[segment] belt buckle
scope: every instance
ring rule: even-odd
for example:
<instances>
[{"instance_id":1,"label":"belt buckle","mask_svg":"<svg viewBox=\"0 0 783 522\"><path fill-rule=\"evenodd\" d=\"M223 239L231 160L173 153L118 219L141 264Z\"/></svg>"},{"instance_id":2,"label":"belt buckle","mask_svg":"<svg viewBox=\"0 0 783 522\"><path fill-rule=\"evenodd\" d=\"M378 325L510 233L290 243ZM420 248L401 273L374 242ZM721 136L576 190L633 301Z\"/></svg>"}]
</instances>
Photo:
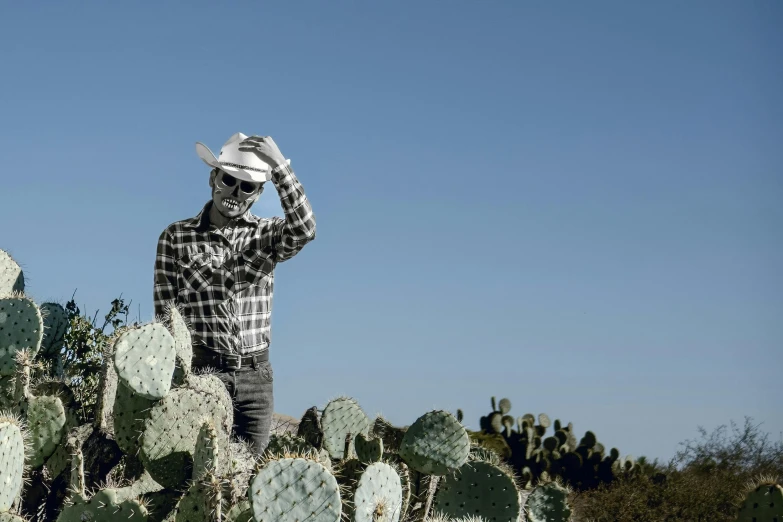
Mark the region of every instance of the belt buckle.
<instances>
[{"instance_id":1,"label":"belt buckle","mask_svg":"<svg viewBox=\"0 0 783 522\"><path fill-rule=\"evenodd\" d=\"M235 371L241 368L241 357L235 354L227 354L223 357L226 362L226 369L230 370Z\"/></svg>"}]
</instances>

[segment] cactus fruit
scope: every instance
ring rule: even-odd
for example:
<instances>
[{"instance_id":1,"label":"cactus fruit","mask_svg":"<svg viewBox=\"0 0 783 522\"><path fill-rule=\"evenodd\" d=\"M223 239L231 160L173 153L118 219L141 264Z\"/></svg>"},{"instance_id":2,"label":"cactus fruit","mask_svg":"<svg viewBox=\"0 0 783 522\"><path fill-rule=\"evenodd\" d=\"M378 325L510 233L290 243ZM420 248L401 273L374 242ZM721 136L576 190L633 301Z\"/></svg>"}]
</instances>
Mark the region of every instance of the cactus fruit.
<instances>
[{"instance_id":1,"label":"cactus fruit","mask_svg":"<svg viewBox=\"0 0 783 522\"><path fill-rule=\"evenodd\" d=\"M400 455L410 468L421 473L442 476L457 470L467 461L470 450L470 440L466 430L450 412L442 410L436 410L427 413L418 418L406 431L400 449Z\"/></svg>"},{"instance_id":2,"label":"cactus fruit","mask_svg":"<svg viewBox=\"0 0 783 522\"><path fill-rule=\"evenodd\" d=\"M13 375L17 369L16 354L22 350L28 350L30 359L34 357L40 348L43 332L43 320L39 309L31 299L22 295L13 294L0 298L0 376L6 376Z\"/></svg>"},{"instance_id":3,"label":"cactus fruit","mask_svg":"<svg viewBox=\"0 0 783 522\"><path fill-rule=\"evenodd\" d=\"M353 522L396 522L400 520L403 501L403 494L400 476L391 464L380 462L374 462L366 467L360 477L352 496L352 510L354 514Z\"/></svg>"},{"instance_id":4,"label":"cactus fruit","mask_svg":"<svg viewBox=\"0 0 783 522\"><path fill-rule=\"evenodd\" d=\"M555 482L549 482L535 487L526 500L526 508L528 519L532 522L567 522L571 514L571 509L568 503L568 489Z\"/></svg>"},{"instance_id":5,"label":"cactus fruit","mask_svg":"<svg viewBox=\"0 0 783 522\"><path fill-rule=\"evenodd\" d=\"M114 345L114 363L119 379L128 387L141 396L151 400L159 400L166 396L170 388L174 370L176 354L174 344L174 339L166 328L161 323L151 323L143 326L126 330L117 340Z\"/></svg>"},{"instance_id":6,"label":"cactus fruit","mask_svg":"<svg viewBox=\"0 0 783 522\"><path fill-rule=\"evenodd\" d=\"M522 509L519 491L512 470L504 464L493 464L481 461L473 461L465 464L452 476L443 477L434 498L433 511L453 518L479 514L486 519L501 522L516 522L521 519Z\"/></svg>"},{"instance_id":7,"label":"cactus fruit","mask_svg":"<svg viewBox=\"0 0 783 522\"><path fill-rule=\"evenodd\" d=\"M65 334L69 325L67 313L60 303L51 302L47 302L39 306L43 321L43 334L40 351L43 356L50 358L59 355L60 351L63 346Z\"/></svg>"},{"instance_id":8,"label":"cactus fruit","mask_svg":"<svg viewBox=\"0 0 783 522\"><path fill-rule=\"evenodd\" d=\"M170 391L162 400L156 402L144 424L144 432L141 440L140 453L140 460L153 479L165 487L177 488L192 475L192 458L200 430L205 418L211 418L216 428L220 428L219 444L225 448L228 444L228 429L224 429L229 413L216 396L185 388L178 388Z\"/></svg>"},{"instance_id":9,"label":"cactus fruit","mask_svg":"<svg viewBox=\"0 0 783 522\"><path fill-rule=\"evenodd\" d=\"M25 455L28 444L26 428L22 420L8 412L0 412L0 486L0 513L6 512L10 510L15 500L21 493L25 468Z\"/></svg>"},{"instance_id":10,"label":"cactus fruit","mask_svg":"<svg viewBox=\"0 0 783 522\"><path fill-rule=\"evenodd\" d=\"M345 454L346 438L349 434L353 438L360 433L368 435L370 424L370 420L355 400L347 397L341 397L329 401L321 416L320 423L323 434L323 445L329 453L332 459L338 460L351 457ZM353 447L352 439L349 446Z\"/></svg>"},{"instance_id":11,"label":"cactus fruit","mask_svg":"<svg viewBox=\"0 0 783 522\"><path fill-rule=\"evenodd\" d=\"M779 484L772 480L760 479L753 484L747 493L739 507L737 522L772 522L778 520L783 520L783 487Z\"/></svg>"},{"instance_id":12,"label":"cactus fruit","mask_svg":"<svg viewBox=\"0 0 783 522\"><path fill-rule=\"evenodd\" d=\"M23 271L16 261L5 251L0 248L0 296L14 292L20 293L24 292L25 284Z\"/></svg>"},{"instance_id":13,"label":"cactus fruit","mask_svg":"<svg viewBox=\"0 0 783 522\"><path fill-rule=\"evenodd\" d=\"M248 495L252 504L254 518L256 522L291 522L307 520L313 522L339 522L342 509L340 490L336 478L319 463L308 458L282 458L268 461L252 480Z\"/></svg>"},{"instance_id":14,"label":"cactus fruit","mask_svg":"<svg viewBox=\"0 0 783 522\"><path fill-rule=\"evenodd\" d=\"M384 450L383 445L383 440L380 438L369 438L360 433L354 438L356 456L361 462L368 463L379 462L383 455Z\"/></svg>"}]
</instances>

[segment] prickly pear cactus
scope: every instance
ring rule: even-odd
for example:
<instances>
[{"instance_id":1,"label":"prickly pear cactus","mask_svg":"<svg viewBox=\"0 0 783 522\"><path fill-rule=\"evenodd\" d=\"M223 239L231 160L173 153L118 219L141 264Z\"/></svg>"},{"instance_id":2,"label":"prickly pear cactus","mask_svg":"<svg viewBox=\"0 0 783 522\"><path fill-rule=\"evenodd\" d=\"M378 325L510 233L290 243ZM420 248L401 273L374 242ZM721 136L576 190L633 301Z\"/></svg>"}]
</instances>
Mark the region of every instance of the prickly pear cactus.
<instances>
[{"instance_id":1,"label":"prickly pear cactus","mask_svg":"<svg viewBox=\"0 0 783 522\"><path fill-rule=\"evenodd\" d=\"M210 471L199 479L192 482L190 486L175 507L173 522L211 522L215 520L223 520L222 510L223 506L222 490L219 478Z\"/></svg>"},{"instance_id":2,"label":"prickly pear cactus","mask_svg":"<svg viewBox=\"0 0 783 522\"><path fill-rule=\"evenodd\" d=\"M783 520L783 486L772 481L760 480L747 494L739 508L737 522L771 522Z\"/></svg>"},{"instance_id":3,"label":"prickly pear cactus","mask_svg":"<svg viewBox=\"0 0 783 522\"><path fill-rule=\"evenodd\" d=\"M141 396L151 400L156 400L164 398L170 389L174 369L176 352L173 338L165 326L159 323L151 323L137 328L130 328L119 337L114 346L114 362L118 377L128 387Z\"/></svg>"},{"instance_id":4,"label":"prickly pear cactus","mask_svg":"<svg viewBox=\"0 0 783 522\"><path fill-rule=\"evenodd\" d=\"M199 432L194 451L193 460L193 479L199 479L208 472L217 472L220 457L219 440L219 433L212 420L207 418L202 425Z\"/></svg>"},{"instance_id":5,"label":"prickly pear cactus","mask_svg":"<svg viewBox=\"0 0 783 522\"><path fill-rule=\"evenodd\" d=\"M25 468L25 454L27 433L23 421L7 412L0 412L0 513L6 512L10 510L15 500L21 493Z\"/></svg>"},{"instance_id":6,"label":"prickly pear cactus","mask_svg":"<svg viewBox=\"0 0 783 522\"><path fill-rule=\"evenodd\" d=\"M252 480L248 495L252 504L253 514L256 522L294 522L307 520L313 522L339 522L342 509L342 503L338 484L334 476L319 463L308 458L284 458L268 461Z\"/></svg>"},{"instance_id":7,"label":"prickly pear cactus","mask_svg":"<svg viewBox=\"0 0 783 522\"><path fill-rule=\"evenodd\" d=\"M216 396L185 388L179 388L170 391L167 396L155 404L144 424L144 432L142 437L139 457L145 468L156 481L165 487L176 488L182 485L191 476L193 455L200 430L205 418L209 418L220 432L218 444L223 447L228 447L228 432L230 427L227 423L229 413L221 402Z\"/></svg>"},{"instance_id":8,"label":"prickly pear cactus","mask_svg":"<svg viewBox=\"0 0 783 522\"><path fill-rule=\"evenodd\" d=\"M339 460L345 458L350 458L350 455L345 455L346 437L350 434L353 439L360 433L367 435L370 427L370 420L355 400L347 397L342 397L331 400L324 409L320 422L323 433L323 445L329 453L332 459ZM354 442L351 442L351 450Z\"/></svg>"},{"instance_id":9,"label":"prickly pear cactus","mask_svg":"<svg viewBox=\"0 0 783 522\"><path fill-rule=\"evenodd\" d=\"M21 268L6 251L0 249L0 295L9 294L13 292L23 292L25 287L24 276Z\"/></svg>"},{"instance_id":10,"label":"prickly pear cactus","mask_svg":"<svg viewBox=\"0 0 783 522\"><path fill-rule=\"evenodd\" d=\"M473 461L465 464L453 475L442 477L433 502L433 512L454 518L477 514L489 520L500 522L517 522L521 518L522 510L519 491L512 470L506 466L479 461Z\"/></svg>"},{"instance_id":11,"label":"prickly pear cactus","mask_svg":"<svg viewBox=\"0 0 783 522\"><path fill-rule=\"evenodd\" d=\"M226 514L224 522L253 522L252 506L248 500L242 500L242 501L232 506Z\"/></svg>"},{"instance_id":12,"label":"prickly pear cactus","mask_svg":"<svg viewBox=\"0 0 783 522\"><path fill-rule=\"evenodd\" d=\"M96 522L114 522L120 520L130 522L146 522L148 514L146 507L137 499L130 499L122 500L118 498L117 491L113 489L107 489L96 492L90 499L84 501L77 501L73 504L65 507L56 522L81 522L85 521Z\"/></svg>"},{"instance_id":13,"label":"prickly pear cactus","mask_svg":"<svg viewBox=\"0 0 783 522\"><path fill-rule=\"evenodd\" d=\"M179 309L171 303L167 308L167 322L174 341L176 357L176 364L173 381L177 385L181 384L187 376L191 373L192 355L192 339L188 325Z\"/></svg>"},{"instance_id":14,"label":"prickly pear cactus","mask_svg":"<svg viewBox=\"0 0 783 522\"><path fill-rule=\"evenodd\" d=\"M470 450L470 439L465 429L450 412L443 410L436 410L427 413L417 419L406 431L400 449L400 455L410 468L421 473L442 476L457 470L467 461Z\"/></svg>"},{"instance_id":15,"label":"prickly pear cactus","mask_svg":"<svg viewBox=\"0 0 783 522\"><path fill-rule=\"evenodd\" d=\"M526 500L526 508L528 519L532 522L567 522L571 514L571 509L568 503L568 497L569 491L564 487L554 482L540 485L535 487Z\"/></svg>"},{"instance_id":16,"label":"prickly pear cactus","mask_svg":"<svg viewBox=\"0 0 783 522\"><path fill-rule=\"evenodd\" d=\"M360 433L354 438L356 456L359 460L365 463L379 462L383 455L384 450L383 445L383 440L379 438L369 438Z\"/></svg>"},{"instance_id":17,"label":"prickly pear cactus","mask_svg":"<svg viewBox=\"0 0 783 522\"><path fill-rule=\"evenodd\" d=\"M152 408L156 402L139 395L120 381L117 381L112 411L113 429L116 442L122 451L127 454L136 455L140 447L140 441L144 428L145 421L149 418Z\"/></svg>"},{"instance_id":18,"label":"prickly pear cactus","mask_svg":"<svg viewBox=\"0 0 783 522\"><path fill-rule=\"evenodd\" d=\"M68 326L68 314L60 303L51 302L41 304L40 309L43 320L43 334L40 351L42 356L49 358L53 357L59 354L63 346L65 336Z\"/></svg>"},{"instance_id":19,"label":"prickly pear cactus","mask_svg":"<svg viewBox=\"0 0 783 522\"><path fill-rule=\"evenodd\" d=\"M42 466L47 458L51 456L61 442L66 430L68 422L65 408L61 399L55 396L42 396L40 397L31 397L28 401L27 417L31 435L31 442L30 465L34 468Z\"/></svg>"},{"instance_id":20,"label":"prickly pear cactus","mask_svg":"<svg viewBox=\"0 0 783 522\"><path fill-rule=\"evenodd\" d=\"M280 434L276 433L271 434L265 453L272 455L282 456L287 453L303 453L316 451L314 447L303 439L288 432L285 432Z\"/></svg>"},{"instance_id":21,"label":"prickly pear cactus","mask_svg":"<svg viewBox=\"0 0 783 522\"><path fill-rule=\"evenodd\" d=\"M354 513L353 522L399 522L403 503L403 495L400 477L394 467L385 462L375 462L366 467L359 480L352 497L352 509Z\"/></svg>"},{"instance_id":22,"label":"prickly pear cactus","mask_svg":"<svg viewBox=\"0 0 783 522\"><path fill-rule=\"evenodd\" d=\"M28 349L30 358L34 357L40 348L43 335L43 321L39 309L30 298L20 295L8 295L0 299L0 376L9 376L15 373L17 366L15 358L17 352Z\"/></svg>"}]
</instances>

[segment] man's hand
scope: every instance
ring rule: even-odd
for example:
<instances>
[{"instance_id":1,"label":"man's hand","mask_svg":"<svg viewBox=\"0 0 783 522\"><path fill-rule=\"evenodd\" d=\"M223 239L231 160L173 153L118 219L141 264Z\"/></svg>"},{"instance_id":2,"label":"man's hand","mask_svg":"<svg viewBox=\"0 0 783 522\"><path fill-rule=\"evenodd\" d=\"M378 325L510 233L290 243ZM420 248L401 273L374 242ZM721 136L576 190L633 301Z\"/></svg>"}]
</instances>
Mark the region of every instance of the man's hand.
<instances>
[{"instance_id":1,"label":"man's hand","mask_svg":"<svg viewBox=\"0 0 783 522\"><path fill-rule=\"evenodd\" d=\"M245 152L254 152L261 160L270 165L272 169L287 161L274 141L270 136L251 136L239 143L239 150Z\"/></svg>"}]
</instances>

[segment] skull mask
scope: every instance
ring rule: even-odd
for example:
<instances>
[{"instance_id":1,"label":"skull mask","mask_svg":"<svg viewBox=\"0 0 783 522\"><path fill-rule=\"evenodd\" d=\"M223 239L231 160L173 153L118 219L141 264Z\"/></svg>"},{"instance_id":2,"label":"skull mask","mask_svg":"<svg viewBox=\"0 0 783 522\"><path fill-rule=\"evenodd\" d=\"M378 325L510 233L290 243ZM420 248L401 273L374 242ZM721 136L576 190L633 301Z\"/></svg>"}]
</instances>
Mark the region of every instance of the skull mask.
<instances>
[{"instance_id":1,"label":"skull mask","mask_svg":"<svg viewBox=\"0 0 783 522\"><path fill-rule=\"evenodd\" d=\"M212 190L212 199L214 208L223 216L229 220L243 215L259 197L263 191L263 183L240 180L217 168L212 170L210 177L210 186Z\"/></svg>"}]
</instances>

